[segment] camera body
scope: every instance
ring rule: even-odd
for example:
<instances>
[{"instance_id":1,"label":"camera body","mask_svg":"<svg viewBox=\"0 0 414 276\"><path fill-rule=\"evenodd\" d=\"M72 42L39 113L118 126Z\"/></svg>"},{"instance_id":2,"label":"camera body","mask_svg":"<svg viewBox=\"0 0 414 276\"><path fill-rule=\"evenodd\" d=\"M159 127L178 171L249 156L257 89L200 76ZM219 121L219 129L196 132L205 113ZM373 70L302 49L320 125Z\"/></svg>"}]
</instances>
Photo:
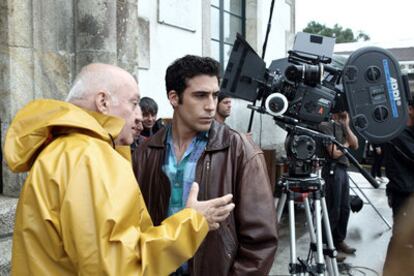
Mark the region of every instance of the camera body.
<instances>
[{"instance_id":1,"label":"camera body","mask_svg":"<svg viewBox=\"0 0 414 276\"><path fill-rule=\"evenodd\" d=\"M407 118L407 99L409 95L409 90L399 69L398 61L387 51L376 47L363 48L353 53L344 64L337 66L332 62L333 50L335 39L306 33L297 33L294 45L287 58L274 60L267 69L265 63L239 34L236 40L222 81L221 92L229 96L253 102L261 99L261 106L260 111L278 117L282 116L296 120L303 124L313 127L331 118L332 113L347 111L350 117L350 121L355 130L368 141L375 143L382 143L393 139L404 129Z\"/></svg>"},{"instance_id":2,"label":"camera body","mask_svg":"<svg viewBox=\"0 0 414 276\"><path fill-rule=\"evenodd\" d=\"M382 143L393 139L404 129L407 118L407 99L410 91L400 72L398 62L387 50L373 47L360 49L352 54L344 64L335 65L332 59L335 39L306 33L297 33L292 51L287 58L274 60L268 69L265 63L239 34L233 47L221 86L221 94L253 102L261 101L261 107L252 106L252 109L273 116L277 124L288 131L285 146L289 164L289 175L303 177L309 176L315 168L317 161L324 157L324 149L327 142L316 133L309 132L306 128L317 130L319 124L330 120L332 114L347 111L352 125L357 132L368 141L375 143ZM297 124L300 128L291 126Z\"/></svg>"}]
</instances>

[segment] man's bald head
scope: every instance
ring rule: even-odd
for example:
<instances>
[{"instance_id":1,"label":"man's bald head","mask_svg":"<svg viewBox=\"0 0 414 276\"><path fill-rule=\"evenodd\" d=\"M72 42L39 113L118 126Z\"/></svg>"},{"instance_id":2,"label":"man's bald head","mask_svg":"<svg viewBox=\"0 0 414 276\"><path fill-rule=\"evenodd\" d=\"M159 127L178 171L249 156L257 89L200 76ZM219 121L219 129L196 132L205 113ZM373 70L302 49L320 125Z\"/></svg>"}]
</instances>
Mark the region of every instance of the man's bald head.
<instances>
[{"instance_id":1,"label":"man's bald head","mask_svg":"<svg viewBox=\"0 0 414 276\"><path fill-rule=\"evenodd\" d=\"M117 92L120 86L124 85L127 82L136 84L135 80L128 72L121 68L110 64L93 63L83 67L77 76L71 89L65 101L67 101L84 108L90 109L96 111L91 102L91 99L98 93L103 91L109 94L112 98L113 104L118 105L118 97Z\"/></svg>"},{"instance_id":2,"label":"man's bald head","mask_svg":"<svg viewBox=\"0 0 414 276\"><path fill-rule=\"evenodd\" d=\"M71 90L66 100L67 101L82 108L121 118L125 120L125 125L121 132L115 140L116 144L128 145L132 143L137 131L137 122L140 118L140 111L138 107L140 95L137 83L130 73L120 68L112 65L95 63L84 67L77 77Z\"/></svg>"}]
</instances>

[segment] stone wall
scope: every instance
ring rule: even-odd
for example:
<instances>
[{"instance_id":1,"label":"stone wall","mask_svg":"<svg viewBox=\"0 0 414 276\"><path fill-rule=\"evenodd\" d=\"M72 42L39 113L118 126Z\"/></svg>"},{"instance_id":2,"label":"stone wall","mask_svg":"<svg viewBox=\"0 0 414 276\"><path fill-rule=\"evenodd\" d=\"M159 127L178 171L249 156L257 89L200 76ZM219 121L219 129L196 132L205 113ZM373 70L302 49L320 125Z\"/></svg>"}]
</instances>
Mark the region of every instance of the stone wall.
<instances>
[{"instance_id":1,"label":"stone wall","mask_svg":"<svg viewBox=\"0 0 414 276\"><path fill-rule=\"evenodd\" d=\"M64 99L76 75L83 66L92 62L98 62L116 64L138 77L138 0L67 0L63 1L49 0L36 1L24 0L2 0L0 4L0 131L1 147L3 148L5 134L10 123L17 111L33 99L42 98ZM0 275L9 275L11 240L16 202L25 178L25 174L15 174L10 171L2 160L1 168L0 225Z\"/></svg>"},{"instance_id":2,"label":"stone wall","mask_svg":"<svg viewBox=\"0 0 414 276\"><path fill-rule=\"evenodd\" d=\"M0 98L1 141L4 145L4 137L8 126L17 111L30 101L36 98L46 98L63 99L76 75L83 66L92 62L99 62L117 64L130 72L137 77L138 71L138 27L137 0L106 0L66 1L44 0L40 1L18 0L1 0L0 9ZM17 197L21 189L23 177L10 173L3 163L3 194Z\"/></svg>"}]
</instances>

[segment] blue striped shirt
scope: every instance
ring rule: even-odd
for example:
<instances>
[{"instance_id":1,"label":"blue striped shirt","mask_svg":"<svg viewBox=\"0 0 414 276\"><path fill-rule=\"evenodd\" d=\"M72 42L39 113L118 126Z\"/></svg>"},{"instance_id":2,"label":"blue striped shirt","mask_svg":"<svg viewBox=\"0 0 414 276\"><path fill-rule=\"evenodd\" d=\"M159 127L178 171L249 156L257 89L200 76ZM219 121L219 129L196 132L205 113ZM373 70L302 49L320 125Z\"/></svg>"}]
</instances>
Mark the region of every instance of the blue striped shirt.
<instances>
[{"instance_id":1,"label":"blue striped shirt","mask_svg":"<svg viewBox=\"0 0 414 276\"><path fill-rule=\"evenodd\" d=\"M206 147L208 140L208 132L200 132L195 136L185 152L181 160L177 161L175 154L171 126L167 131L167 150L165 162L162 169L169 179L171 187L171 194L169 203L168 214L170 216L182 210L185 206L191 186L195 178L196 165L199 159Z\"/></svg>"}]
</instances>

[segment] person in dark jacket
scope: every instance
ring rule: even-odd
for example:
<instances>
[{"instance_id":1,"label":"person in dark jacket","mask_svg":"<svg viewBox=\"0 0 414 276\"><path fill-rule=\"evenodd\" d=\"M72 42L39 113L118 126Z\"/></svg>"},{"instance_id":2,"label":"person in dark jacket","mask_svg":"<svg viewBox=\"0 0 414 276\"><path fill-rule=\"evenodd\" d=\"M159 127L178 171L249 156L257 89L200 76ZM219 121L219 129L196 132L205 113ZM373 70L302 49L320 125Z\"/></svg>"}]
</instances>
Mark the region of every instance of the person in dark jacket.
<instances>
[{"instance_id":1,"label":"person in dark jacket","mask_svg":"<svg viewBox=\"0 0 414 276\"><path fill-rule=\"evenodd\" d=\"M382 144L369 144L369 148L368 146L369 151L372 151L373 158L373 162L371 168L371 176L380 184L384 184L388 183L388 179L386 177L382 176L382 170L381 168L384 162L384 155L385 157L383 146Z\"/></svg>"},{"instance_id":2,"label":"person in dark jacket","mask_svg":"<svg viewBox=\"0 0 414 276\"><path fill-rule=\"evenodd\" d=\"M414 239L413 235L414 227L414 135L414 103L411 99L408 109L409 118L406 127L403 132L390 142L386 143L384 147L385 153L385 163L386 175L389 179L386 191L389 205L392 209L393 217L393 229L392 236L389 243L384 268L383 275L414 275Z\"/></svg>"},{"instance_id":3,"label":"person in dark jacket","mask_svg":"<svg viewBox=\"0 0 414 276\"><path fill-rule=\"evenodd\" d=\"M182 209L193 180L200 184L199 199L206 199L232 192L236 206L230 217L223 222L218 230L210 233L193 258L176 272L177 275L267 275L271 269L277 246L276 213L263 153L247 136L216 122L214 118L219 90L219 63L211 58L188 55L175 61L166 71L166 85L168 98L174 110L172 124L156 133L135 151L133 157L133 167L151 216L156 225L169 216Z\"/></svg>"},{"instance_id":4,"label":"person in dark jacket","mask_svg":"<svg viewBox=\"0 0 414 276\"><path fill-rule=\"evenodd\" d=\"M143 97L140 101L139 105L140 105L142 111L143 117L143 130L141 133L141 135L147 138L152 136L153 135L160 129L164 127L163 121L161 118L157 120L158 109L158 105L157 104L152 98L148 97Z\"/></svg>"},{"instance_id":5,"label":"person in dark jacket","mask_svg":"<svg viewBox=\"0 0 414 276\"><path fill-rule=\"evenodd\" d=\"M351 254L355 253L356 249L348 245L345 241L350 213L349 192L349 179L347 171L349 166L349 161L342 151L339 150L336 145L331 143L326 146L327 162L323 167L322 172L322 176L325 181L325 196L331 230L332 237L335 247L340 253ZM323 122L318 126L322 132L333 136L344 146L353 149L358 149L358 142L357 138L349 126L349 116L347 112L339 112L333 114L331 122ZM341 254L336 257L338 261L344 260L346 256Z\"/></svg>"}]
</instances>

